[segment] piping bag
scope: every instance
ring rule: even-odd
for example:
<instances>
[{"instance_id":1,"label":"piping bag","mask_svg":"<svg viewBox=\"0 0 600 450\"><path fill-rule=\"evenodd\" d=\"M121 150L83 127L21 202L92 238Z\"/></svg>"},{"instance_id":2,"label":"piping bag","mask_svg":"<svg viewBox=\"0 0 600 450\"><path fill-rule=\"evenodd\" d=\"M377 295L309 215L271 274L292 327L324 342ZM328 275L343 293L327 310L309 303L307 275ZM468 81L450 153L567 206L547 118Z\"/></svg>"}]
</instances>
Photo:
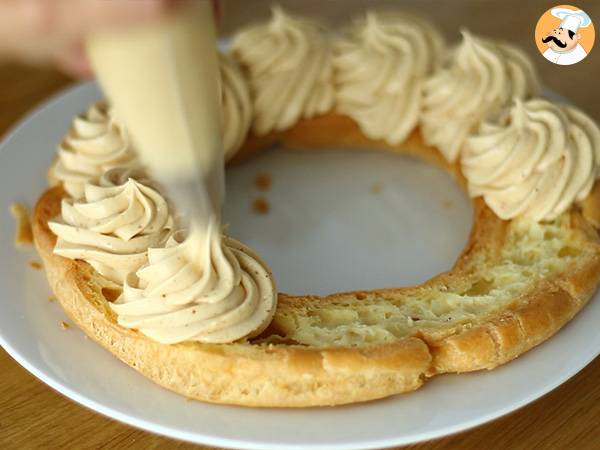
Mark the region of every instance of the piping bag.
<instances>
[{"instance_id":1,"label":"piping bag","mask_svg":"<svg viewBox=\"0 0 600 450\"><path fill-rule=\"evenodd\" d=\"M167 188L168 193L180 210L189 215L194 223L207 228L210 217L219 219L224 198L224 155L221 130L221 94L216 35L212 5L210 1L194 1L161 21L122 30L105 31L89 35L86 40L88 57L105 94L115 109L117 118L125 125L128 135L142 162L154 177Z\"/></svg>"}]
</instances>

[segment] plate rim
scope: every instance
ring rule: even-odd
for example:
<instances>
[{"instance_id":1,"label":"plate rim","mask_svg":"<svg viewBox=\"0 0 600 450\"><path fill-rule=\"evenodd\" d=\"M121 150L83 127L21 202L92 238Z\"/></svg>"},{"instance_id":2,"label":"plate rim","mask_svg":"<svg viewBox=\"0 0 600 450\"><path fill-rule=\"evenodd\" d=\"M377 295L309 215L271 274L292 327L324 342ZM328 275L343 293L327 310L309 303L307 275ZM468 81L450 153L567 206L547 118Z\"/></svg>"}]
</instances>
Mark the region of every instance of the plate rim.
<instances>
[{"instance_id":1,"label":"plate rim","mask_svg":"<svg viewBox=\"0 0 600 450\"><path fill-rule=\"evenodd\" d=\"M584 358L581 363L572 367L565 374L538 388L532 388L529 394L509 405L461 423L438 428L428 432L423 432L419 435L408 435L378 440L371 440L353 443L304 444L279 443L241 440L180 430L128 414L94 400L66 384L47 375L24 357L6 340L0 328L0 345L14 360L35 377L54 390L80 405L114 420L139 429L166 437L194 443L236 449L258 450L267 448L281 450L327 449L332 450L377 449L413 444L439 439L472 429L516 411L546 395L579 373L600 355L600 349ZM77 96L79 92L98 87L94 80L68 85L35 105L4 133L0 142L0 158L5 147L9 146L12 139L33 119L49 108L60 103L68 96ZM590 301L600 297L599 290ZM165 389L157 385L156 388Z\"/></svg>"}]
</instances>

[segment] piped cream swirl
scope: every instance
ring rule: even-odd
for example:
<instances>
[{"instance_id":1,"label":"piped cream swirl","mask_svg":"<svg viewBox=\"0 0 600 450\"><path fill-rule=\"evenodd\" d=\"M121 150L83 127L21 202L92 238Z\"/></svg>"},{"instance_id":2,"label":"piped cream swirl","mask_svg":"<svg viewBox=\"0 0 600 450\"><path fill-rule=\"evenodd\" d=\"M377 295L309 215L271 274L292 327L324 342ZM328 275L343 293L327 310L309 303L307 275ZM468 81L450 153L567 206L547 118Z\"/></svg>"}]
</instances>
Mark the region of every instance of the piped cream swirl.
<instances>
[{"instance_id":1,"label":"piped cream swirl","mask_svg":"<svg viewBox=\"0 0 600 450\"><path fill-rule=\"evenodd\" d=\"M276 289L269 269L252 251L237 241L221 236L217 226L213 221L207 231L195 229L187 239L173 234L164 248L153 248L148 251L149 263L135 274L129 276L121 297L111 305L118 317L118 323L124 327L137 329L150 338L161 343L169 344L192 340L213 343L226 343L255 336L262 332L270 322L275 311L277 299Z\"/></svg>"},{"instance_id":2,"label":"piped cream swirl","mask_svg":"<svg viewBox=\"0 0 600 450\"><path fill-rule=\"evenodd\" d=\"M115 118L113 113L104 103L98 103L91 106L86 113L75 118L70 131L60 144L58 150L58 159L51 169L50 174L51 181L55 183L62 182L67 193L75 199L83 197L85 185L90 182L97 182L104 172L110 169L118 167L139 167L136 155L130 145L125 131Z\"/></svg>"},{"instance_id":3,"label":"piped cream swirl","mask_svg":"<svg viewBox=\"0 0 600 450\"><path fill-rule=\"evenodd\" d=\"M288 15L278 7L274 7L272 21L243 29L234 36L232 47L232 53L248 71L249 79L255 114L253 127L255 134L264 135L271 131L280 131L292 126L301 118L308 118L329 111L333 106L335 96L332 78L331 47L323 29L311 20Z\"/></svg>"},{"instance_id":4,"label":"piped cream swirl","mask_svg":"<svg viewBox=\"0 0 600 450\"><path fill-rule=\"evenodd\" d=\"M600 128L582 112L567 106L560 106L543 99L534 99L524 102L517 98L509 112L499 115L495 121L482 123L477 133L467 139L462 160L462 170L468 181L470 195L482 196L490 208L502 219L521 217L535 221L552 220L571 207L574 202L582 200L588 195L598 174L600 158Z\"/></svg>"},{"instance_id":5,"label":"piped cream swirl","mask_svg":"<svg viewBox=\"0 0 600 450\"><path fill-rule=\"evenodd\" d=\"M84 198L79 200L64 198L61 207L61 216L49 222L50 229L58 237L54 253L67 258L85 260L103 276L121 285L129 273L134 272L147 262L147 248L163 245L173 228L173 223L166 200L159 192L135 180L127 169L113 169L102 176L97 184L88 183L84 187Z\"/></svg>"},{"instance_id":6,"label":"piped cream swirl","mask_svg":"<svg viewBox=\"0 0 600 450\"><path fill-rule=\"evenodd\" d=\"M223 143L225 151L225 160L231 159L243 143L251 126L253 113L248 85L241 70L233 59L226 55L220 54L220 70L222 82L222 99Z\"/></svg>"},{"instance_id":7,"label":"piped cream swirl","mask_svg":"<svg viewBox=\"0 0 600 450\"><path fill-rule=\"evenodd\" d=\"M443 44L441 36L433 26L420 18L396 13L381 13L369 12L364 19L355 22L335 45L333 62L335 77L337 110L353 118L360 126L365 135L374 139L383 139L392 144L396 144L404 140L417 124L422 108L423 84L439 62Z\"/></svg>"},{"instance_id":8,"label":"piped cream swirl","mask_svg":"<svg viewBox=\"0 0 600 450\"><path fill-rule=\"evenodd\" d=\"M424 111L422 115L421 130L425 142L438 148L449 161L455 161L459 156L466 138L488 114L510 104L513 98L528 98L538 93L539 89L535 72L529 60L521 51L507 44L493 42L474 36L463 30L463 41L454 51L445 67L435 72L425 83Z\"/></svg>"}]
</instances>

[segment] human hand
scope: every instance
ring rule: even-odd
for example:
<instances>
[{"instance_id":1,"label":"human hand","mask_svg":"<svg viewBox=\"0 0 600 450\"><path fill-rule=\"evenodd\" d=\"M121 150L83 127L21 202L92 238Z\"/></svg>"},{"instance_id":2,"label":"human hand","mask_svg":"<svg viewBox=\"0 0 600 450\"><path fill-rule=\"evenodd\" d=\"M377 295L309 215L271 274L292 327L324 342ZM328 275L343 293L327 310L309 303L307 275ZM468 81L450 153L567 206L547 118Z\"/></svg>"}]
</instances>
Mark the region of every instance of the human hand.
<instances>
[{"instance_id":1,"label":"human hand","mask_svg":"<svg viewBox=\"0 0 600 450\"><path fill-rule=\"evenodd\" d=\"M168 13L180 4L182 0L0 0L0 59L14 59L32 63L40 63L49 62L57 64L62 70L76 77L89 77L92 73L82 45L84 36L91 31L102 29L124 27L156 19Z\"/></svg>"}]
</instances>

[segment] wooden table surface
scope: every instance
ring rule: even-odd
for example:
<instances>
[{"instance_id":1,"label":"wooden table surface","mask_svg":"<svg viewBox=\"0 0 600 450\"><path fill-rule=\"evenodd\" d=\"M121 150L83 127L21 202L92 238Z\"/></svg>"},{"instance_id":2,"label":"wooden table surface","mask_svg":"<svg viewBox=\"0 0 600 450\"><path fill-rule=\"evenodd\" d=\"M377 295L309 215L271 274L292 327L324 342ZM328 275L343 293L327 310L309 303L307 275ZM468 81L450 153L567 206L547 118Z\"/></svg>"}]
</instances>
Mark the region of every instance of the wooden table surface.
<instances>
[{"instance_id":1,"label":"wooden table surface","mask_svg":"<svg viewBox=\"0 0 600 450\"><path fill-rule=\"evenodd\" d=\"M0 349L0 449L52 448L155 449L197 449L201 447L168 439L135 429L99 415L65 398L40 382L22 368ZM447 438L408 447L413 450L472 449L600 449L600 357L569 381L544 397L520 410L486 425ZM409 9L421 11L434 19L449 36L454 36L459 26L466 25L474 31L511 40L520 44L532 57L542 75L544 83L573 101L596 119L600 121L600 90L597 85L600 71L600 47L583 62L571 67L560 67L552 65L536 54L532 36L534 24L541 13L552 4L545 1L531 1L511 0L486 2L482 1L445 2L429 0L401 2ZM49 69L35 69L6 64L0 66L0 135L45 97L70 83L69 79ZM339 8L339 2L319 0L290 0L281 2L296 10L321 15L336 23L365 5L362 0L343 0L344 8ZM239 1L225 0L223 30L227 32L247 20L249 14L264 14L272 0L253 0L252 12ZM578 1L578 5L600 21L600 2Z\"/></svg>"}]
</instances>

